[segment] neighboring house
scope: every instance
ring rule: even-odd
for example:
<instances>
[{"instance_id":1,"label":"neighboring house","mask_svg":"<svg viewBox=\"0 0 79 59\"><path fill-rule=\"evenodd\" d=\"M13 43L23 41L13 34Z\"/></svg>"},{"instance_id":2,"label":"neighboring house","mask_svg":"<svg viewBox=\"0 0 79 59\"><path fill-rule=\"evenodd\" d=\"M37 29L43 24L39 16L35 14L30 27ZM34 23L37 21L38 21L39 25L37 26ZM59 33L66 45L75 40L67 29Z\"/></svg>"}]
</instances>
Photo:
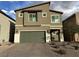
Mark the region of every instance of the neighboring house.
<instances>
[{"instance_id":1,"label":"neighboring house","mask_svg":"<svg viewBox=\"0 0 79 59\"><path fill-rule=\"evenodd\" d=\"M15 20L13 19L9 16L4 13L5 12L0 11L0 43L9 42L13 42L14 38L15 26Z\"/></svg>"},{"instance_id":2,"label":"neighboring house","mask_svg":"<svg viewBox=\"0 0 79 59\"><path fill-rule=\"evenodd\" d=\"M69 17L65 20L63 22L63 26L64 38L65 41L75 42L79 42L79 12L77 12L75 13Z\"/></svg>"},{"instance_id":3,"label":"neighboring house","mask_svg":"<svg viewBox=\"0 0 79 59\"><path fill-rule=\"evenodd\" d=\"M51 10L49 9L50 5L50 2L43 2L45 3L38 4L23 8L15 10L16 14L16 21L15 36L15 40L14 41L15 43L19 43L20 41L20 43L29 42L43 42L58 41L63 41L64 39L63 38L62 27L62 23L61 18L62 12L57 11L53 10Z\"/></svg>"}]
</instances>

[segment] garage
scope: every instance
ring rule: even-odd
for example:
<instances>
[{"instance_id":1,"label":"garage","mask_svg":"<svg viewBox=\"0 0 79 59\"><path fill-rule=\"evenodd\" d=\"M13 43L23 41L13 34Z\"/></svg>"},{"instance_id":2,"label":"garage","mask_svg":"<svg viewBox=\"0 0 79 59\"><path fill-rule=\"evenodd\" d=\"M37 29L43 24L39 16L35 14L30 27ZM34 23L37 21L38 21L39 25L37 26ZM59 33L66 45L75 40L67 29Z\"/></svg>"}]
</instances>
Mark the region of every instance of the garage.
<instances>
[{"instance_id":1,"label":"garage","mask_svg":"<svg viewBox=\"0 0 79 59\"><path fill-rule=\"evenodd\" d=\"M42 43L45 42L45 31L21 31L20 34L20 41L21 43L30 42L37 42L38 44L38 42Z\"/></svg>"}]
</instances>

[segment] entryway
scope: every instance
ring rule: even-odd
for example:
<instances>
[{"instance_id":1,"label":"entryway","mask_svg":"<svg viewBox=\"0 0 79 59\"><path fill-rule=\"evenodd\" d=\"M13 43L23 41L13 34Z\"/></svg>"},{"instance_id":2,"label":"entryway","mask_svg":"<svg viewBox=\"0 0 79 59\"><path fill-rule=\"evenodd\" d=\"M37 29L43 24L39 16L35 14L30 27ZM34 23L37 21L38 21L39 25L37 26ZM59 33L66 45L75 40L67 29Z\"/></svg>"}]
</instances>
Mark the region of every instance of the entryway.
<instances>
[{"instance_id":1,"label":"entryway","mask_svg":"<svg viewBox=\"0 0 79 59\"><path fill-rule=\"evenodd\" d=\"M60 41L60 36L59 32L61 31L54 29L56 30L50 30L51 37L51 41Z\"/></svg>"}]
</instances>

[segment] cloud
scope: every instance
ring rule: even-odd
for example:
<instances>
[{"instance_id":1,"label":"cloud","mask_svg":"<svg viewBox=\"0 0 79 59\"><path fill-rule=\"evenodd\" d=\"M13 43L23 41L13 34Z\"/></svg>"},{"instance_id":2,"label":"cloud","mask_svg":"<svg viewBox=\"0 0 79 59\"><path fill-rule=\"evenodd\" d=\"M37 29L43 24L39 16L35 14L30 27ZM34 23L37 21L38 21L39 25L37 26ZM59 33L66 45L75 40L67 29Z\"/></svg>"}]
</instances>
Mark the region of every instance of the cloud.
<instances>
[{"instance_id":1,"label":"cloud","mask_svg":"<svg viewBox=\"0 0 79 59\"><path fill-rule=\"evenodd\" d=\"M58 6L61 10L61 8L66 9L64 10L70 9L78 5L79 5L79 2L73 1L54 1L56 2L52 2L52 8L57 8L58 10Z\"/></svg>"},{"instance_id":2,"label":"cloud","mask_svg":"<svg viewBox=\"0 0 79 59\"><path fill-rule=\"evenodd\" d=\"M3 9L0 11L4 11L2 12L6 13L9 12Z\"/></svg>"},{"instance_id":3,"label":"cloud","mask_svg":"<svg viewBox=\"0 0 79 59\"><path fill-rule=\"evenodd\" d=\"M65 19L74 13L79 11L79 1L51 1L50 9L53 9L58 11L62 11L63 12L62 19L64 20ZM13 17L15 17L15 13L14 10L17 10L15 9L26 7L30 5L43 2L44 1L10 1L6 2L0 2L0 9L2 9L2 11L9 15ZM4 6L8 6L8 7L7 8ZM9 6L7 5L11 5ZM2 5L3 4L5 5Z\"/></svg>"},{"instance_id":4,"label":"cloud","mask_svg":"<svg viewBox=\"0 0 79 59\"><path fill-rule=\"evenodd\" d=\"M15 14L14 10L12 10L8 11L3 9L0 11L2 11L6 14L15 19Z\"/></svg>"},{"instance_id":5,"label":"cloud","mask_svg":"<svg viewBox=\"0 0 79 59\"><path fill-rule=\"evenodd\" d=\"M54 1L50 3L52 4L51 5L50 8L58 11L62 11L63 12L62 19L64 20L68 17L72 15L74 13L79 11L79 1Z\"/></svg>"},{"instance_id":6,"label":"cloud","mask_svg":"<svg viewBox=\"0 0 79 59\"><path fill-rule=\"evenodd\" d=\"M14 10L12 10L8 13L15 14Z\"/></svg>"},{"instance_id":7,"label":"cloud","mask_svg":"<svg viewBox=\"0 0 79 59\"><path fill-rule=\"evenodd\" d=\"M15 2L10 2L14 10L20 8L26 7L32 4L34 2L32 1L13 1Z\"/></svg>"},{"instance_id":8,"label":"cloud","mask_svg":"<svg viewBox=\"0 0 79 59\"><path fill-rule=\"evenodd\" d=\"M14 10L17 10L15 9L26 7L32 4L32 3L36 3L32 1L9 1L7 2L0 2L0 9L5 13L13 18L15 18L15 14ZM5 7L8 6L7 8ZM2 5L3 4L5 5Z\"/></svg>"}]
</instances>

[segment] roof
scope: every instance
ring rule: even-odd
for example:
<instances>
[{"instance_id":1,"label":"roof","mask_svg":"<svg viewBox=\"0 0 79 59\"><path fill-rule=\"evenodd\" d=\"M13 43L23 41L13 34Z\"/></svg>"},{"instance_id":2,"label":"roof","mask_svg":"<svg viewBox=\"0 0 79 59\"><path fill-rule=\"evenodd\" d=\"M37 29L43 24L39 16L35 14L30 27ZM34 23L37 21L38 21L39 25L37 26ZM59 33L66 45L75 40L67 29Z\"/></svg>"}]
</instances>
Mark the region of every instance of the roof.
<instances>
[{"instance_id":1,"label":"roof","mask_svg":"<svg viewBox=\"0 0 79 59\"><path fill-rule=\"evenodd\" d=\"M10 19L9 21L10 21L14 23L15 23L15 20L8 15L4 13L4 12L0 10L0 14L1 13Z\"/></svg>"},{"instance_id":2,"label":"roof","mask_svg":"<svg viewBox=\"0 0 79 59\"><path fill-rule=\"evenodd\" d=\"M47 4L50 4L50 2L42 2L44 3L40 3L36 4L26 7L15 10L15 12L20 10L29 8L41 5L49 3ZM62 14L64 13L59 11L53 10L49 10L49 11L58 13Z\"/></svg>"},{"instance_id":3,"label":"roof","mask_svg":"<svg viewBox=\"0 0 79 59\"><path fill-rule=\"evenodd\" d=\"M50 2L41 2L43 3L34 4L30 6L18 9L15 10L15 12L19 10L20 10L33 7L45 4L48 4L46 3L50 4Z\"/></svg>"},{"instance_id":4,"label":"roof","mask_svg":"<svg viewBox=\"0 0 79 59\"><path fill-rule=\"evenodd\" d=\"M54 10L50 10L51 12L55 12L58 13L63 14L63 12Z\"/></svg>"},{"instance_id":5,"label":"roof","mask_svg":"<svg viewBox=\"0 0 79 59\"><path fill-rule=\"evenodd\" d=\"M30 12L28 13L33 12L42 12L42 10L24 10L20 12L23 12L21 13L26 12Z\"/></svg>"},{"instance_id":6,"label":"roof","mask_svg":"<svg viewBox=\"0 0 79 59\"><path fill-rule=\"evenodd\" d=\"M64 20L63 21L63 22L67 21L70 17L75 16L75 13L74 13L68 17Z\"/></svg>"}]
</instances>

